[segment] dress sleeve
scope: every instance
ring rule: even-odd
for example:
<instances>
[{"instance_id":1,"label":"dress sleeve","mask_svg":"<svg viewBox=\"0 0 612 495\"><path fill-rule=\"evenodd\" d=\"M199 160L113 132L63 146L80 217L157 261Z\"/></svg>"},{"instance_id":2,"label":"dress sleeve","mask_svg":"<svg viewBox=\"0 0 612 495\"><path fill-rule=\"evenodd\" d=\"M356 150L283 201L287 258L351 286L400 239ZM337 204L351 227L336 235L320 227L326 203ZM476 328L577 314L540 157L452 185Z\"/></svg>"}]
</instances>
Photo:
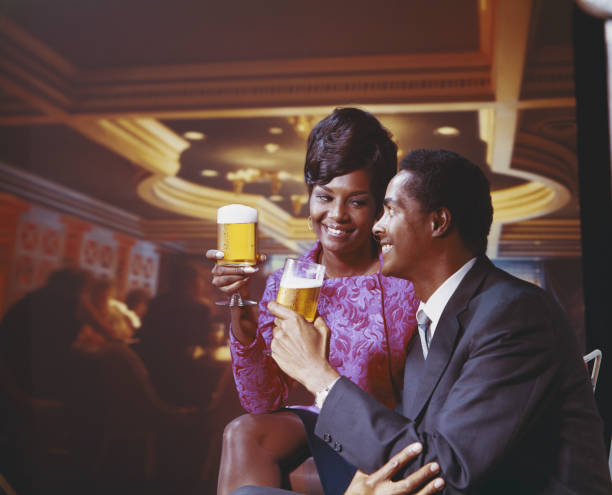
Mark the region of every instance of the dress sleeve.
<instances>
[{"instance_id":1,"label":"dress sleeve","mask_svg":"<svg viewBox=\"0 0 612 495\"><path fill-rule=\"evenodd\" d=\"M270 347L272 335L274 317L267 309L268 302L276 298L278 282L280 276L278 272L268 277L264 293L260 301L257 334L253 342L247 346L242 345L233 335L230 330L230 346L232 358L232 367L238 395L243 408L250 413L264 413L277 410L284 406L287 400L289 388L289 379L280 369L271 356L267 355L264 351Z\"/></svg>"}]
</instances>

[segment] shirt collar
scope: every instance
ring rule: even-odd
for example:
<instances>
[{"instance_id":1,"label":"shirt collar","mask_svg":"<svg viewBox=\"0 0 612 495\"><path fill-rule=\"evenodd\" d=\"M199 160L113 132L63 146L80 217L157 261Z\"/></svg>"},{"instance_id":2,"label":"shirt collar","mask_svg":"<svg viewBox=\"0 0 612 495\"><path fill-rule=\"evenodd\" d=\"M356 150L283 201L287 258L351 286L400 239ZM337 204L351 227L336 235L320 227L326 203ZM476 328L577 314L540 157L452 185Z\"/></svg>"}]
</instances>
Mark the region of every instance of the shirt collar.
<instances>
[{"instance_id":1,"label":"shirt collar","mask_svg":"<svg viewBox=\"0 0 612 495\"><path fill-rule=\"evenodd\" d=\"M432 338L439 320L446 305L465 276L475 263L477 259L474 257L467 262L445 281L443 284L438 287L426 302L421 301L417 311L417 318L421 311L424 311L431 321L430 326L430 338Z\"/></svg>"}]
</instances>

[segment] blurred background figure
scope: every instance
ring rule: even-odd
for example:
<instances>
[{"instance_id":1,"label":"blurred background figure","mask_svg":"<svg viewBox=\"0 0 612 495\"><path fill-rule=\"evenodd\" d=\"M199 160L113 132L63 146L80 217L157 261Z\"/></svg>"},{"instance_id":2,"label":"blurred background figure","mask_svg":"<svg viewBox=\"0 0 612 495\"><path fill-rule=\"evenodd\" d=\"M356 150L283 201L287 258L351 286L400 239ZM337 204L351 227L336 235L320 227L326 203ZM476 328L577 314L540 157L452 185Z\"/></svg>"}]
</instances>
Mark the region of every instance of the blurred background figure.
<instances>
[{"instance_id":1,"label":"blurred background figure","mask_svg":"<svg viewBox=\"0 0 612 495\"><path fill-rule=\"evenodd\" d=\"M211 328L210 309L201 299L204 281L196 268L191 264L179 264L172 270L167 291L153 298L150 302L138 334L140 341L135 347L150 371L152 381L163 399L173 404L200 406L207 402L207 383L211 382L208 368L205 364L206 348L209 344Z\"/></svg>"},{"instance_id":2,"label":"blurred background figure","mask_svg":"<svg viewBox=\"0 0 612 495\"><path fill-rule=\"evenodd\" d=\"M135 330L127 314L127 306L114 298L114 287L110 280L101 278L94 281L89 292L88 303L84 302L91 312L95 313L106 329L104 334L95 331L91 324L86 323L81 329L74 344L77 349L95 351L109 341L117 341L128 343L132 337Z\"/></svg>"},{"instance_id":3,"label":"blurred background figure","mask_svg":"<svg viewBox=\"0 0 612 495\"><path fill-rule=\"evenodd\" d=\"M7 311L0 325L0 356L20 389L29 395L37 397L62 397L69 388L73 371L71 367L75 357L73 347L81 332L86 331L93 341L100 342L115 338L119 333L113 325L113 319L104 311L104 302L110 295L110 282L92 282L91 274L81 269L73 268L63 268L52 273L44 286L27 294Z\"/></svg>"},{"instance_id":4,"label":"blurred background figure","mask_svg":"<svg viewBox=\"0 0 612 495\"><path fill-rule=\"evenodd\" d=\"M150 293L145 289L139 288L129 291L125 298L125 309L121 309L128 317L129 322L132 326L134 332L139 329L142 323L142 320L147 310L150 297ZM112 301L116 303L119 301Z\"/></svg>"}]
</instances>

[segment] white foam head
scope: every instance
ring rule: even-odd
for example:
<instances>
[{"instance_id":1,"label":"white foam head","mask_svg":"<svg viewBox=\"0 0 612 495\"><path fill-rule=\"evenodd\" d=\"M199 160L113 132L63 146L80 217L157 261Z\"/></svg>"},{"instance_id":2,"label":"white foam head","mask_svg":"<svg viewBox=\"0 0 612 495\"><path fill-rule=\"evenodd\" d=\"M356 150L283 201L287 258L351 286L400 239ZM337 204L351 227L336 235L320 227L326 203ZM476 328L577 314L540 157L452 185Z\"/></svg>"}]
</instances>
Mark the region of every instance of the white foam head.
<instances>
[{"instance_id":1,"label":"white foam head","mask_svg":"<svg viewBox=\"0 0 612 495\"><path fill-rule=\"evenodd\" d=\"M219 208L217 212L217 223L222 224L249 223L256 223L258 220L258 214L257 210L248 206L239 204L231 204Z\"/></svg>"},{"instance_id":2,"label":"white foam head","mask_svg":"<svg viewBox=\"0 0 612 495\"><path fill-rule=\"evenodd\" d=\"M294 275L288 274L283 273L281 281L280 286L287 289L311 288L318 287L322 286L322 277L318 281L317 279L298 277Z\"/></svg>"}]
</instances>

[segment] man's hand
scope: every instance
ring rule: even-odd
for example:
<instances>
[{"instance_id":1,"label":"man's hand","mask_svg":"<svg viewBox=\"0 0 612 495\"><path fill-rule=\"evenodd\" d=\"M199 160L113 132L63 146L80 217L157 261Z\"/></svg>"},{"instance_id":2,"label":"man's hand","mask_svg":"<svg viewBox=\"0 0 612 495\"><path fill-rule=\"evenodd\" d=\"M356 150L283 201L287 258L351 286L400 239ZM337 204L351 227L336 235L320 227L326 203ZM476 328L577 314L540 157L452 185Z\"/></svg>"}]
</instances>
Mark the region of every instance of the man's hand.
<instances>
[{"instance_id":1,"label":"man's hand","mask_svg":"<svg viewBox=\"0 0 612 495\"><path fill-rule=\"evenodd\" d=\"M327 360L329 337L329 329L321 317L317 317L314 324L308 323L301 315L273 301L268 304L268 309L275 316L273 334L273 339L271 343L271 354L273 358L284 372L299 382L314 394L334 381L339 375L331 366Z\"/></svg>"},{"instance_id":2,"label":"man's hand","mask_svg":"<svg viewBox=\"0 0 612 495\"><path fill-rule=\"evenodd\" d=\"M381 468L369 476L358 470L344 495L429 495L440 491L444 486L444 481L440 478L433 479L439 471L438 463L429 463L410 475L406 478L396 482L390 480L403 465L415 458L422 450L421 444L416 443L408 446L393 457Z\"/></svg>"}]
</instances>

